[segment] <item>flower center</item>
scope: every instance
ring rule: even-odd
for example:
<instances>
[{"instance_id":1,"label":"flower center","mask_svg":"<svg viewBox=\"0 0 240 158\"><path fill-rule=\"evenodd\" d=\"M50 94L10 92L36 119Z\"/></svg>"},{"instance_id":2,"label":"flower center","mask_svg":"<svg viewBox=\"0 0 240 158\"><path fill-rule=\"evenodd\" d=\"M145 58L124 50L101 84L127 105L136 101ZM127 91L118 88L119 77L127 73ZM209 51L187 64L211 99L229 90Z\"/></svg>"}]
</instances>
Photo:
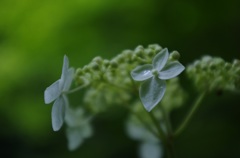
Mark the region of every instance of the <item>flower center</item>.
<instances>
[{"instance_id":1,"label":"flower center","mask_svg":"<svg viewBox=\"0 0 240 158\"><path fill-rule=\"evenodd\" d=\"M159 74L159 73L156 69L152 69L152 71L151 71L154 76L158 76Z\"/></svg>"}]
</instances>

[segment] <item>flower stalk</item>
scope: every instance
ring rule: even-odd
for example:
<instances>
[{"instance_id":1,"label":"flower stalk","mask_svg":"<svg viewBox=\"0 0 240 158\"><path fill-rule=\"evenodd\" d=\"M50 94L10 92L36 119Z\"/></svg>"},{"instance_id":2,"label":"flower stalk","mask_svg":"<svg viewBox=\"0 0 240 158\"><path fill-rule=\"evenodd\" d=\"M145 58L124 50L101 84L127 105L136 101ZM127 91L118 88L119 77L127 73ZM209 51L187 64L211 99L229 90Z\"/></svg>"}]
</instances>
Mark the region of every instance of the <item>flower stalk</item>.
<instances>
[{"instance_id":1,"label":"flower stalk","mask_svg":"<svg viewBox=\"0 0 240 158\"><path fill-rule=\"evenodd\" d=\"M179 136L185 129L189 123L196 111L199 107L206 94L206 92L204 92L200 94L194 103L191 109L183 121L177 129L174 134L175 137Z\"/></svg>"}]
</instances>

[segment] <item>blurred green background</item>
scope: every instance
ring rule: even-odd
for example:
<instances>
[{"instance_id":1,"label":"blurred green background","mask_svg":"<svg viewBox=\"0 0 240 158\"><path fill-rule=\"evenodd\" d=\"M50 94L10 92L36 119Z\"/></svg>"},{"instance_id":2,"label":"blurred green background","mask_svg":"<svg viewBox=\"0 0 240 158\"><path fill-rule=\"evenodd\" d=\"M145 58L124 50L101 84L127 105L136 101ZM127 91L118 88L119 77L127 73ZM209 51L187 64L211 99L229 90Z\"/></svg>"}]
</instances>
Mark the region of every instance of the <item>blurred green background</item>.
<instances>
[{"instance_id":1,"label":"blurred green background","mask_svg":"<svg viewBox=\"0 0 240 158\"><path fill-rule=\"evenodd\" d=\"M127 113L120 109L100 115L94 122L95 135L86 141L80 149L74 152L68 152L64 129L56 133L52 131L50 114L52 105L45 105L43 99L44 89L60 77L63 55L67 54L73 67L80 67L86 64L95 56L99 55L105 58L110 58L125 49L133 49L139 44L146 46L153 43L157 43L172 50L178 50L181 54L181 60L185 65L205 54L220 56L229 61L235 58L239 58L240 24L240 2L235 0L219 1L198 0L194 1L186 0L102 0L87 0L52 1L48 0L37 1L29 0L0 0L0 141L1 145L0 150L1 157L27 158L31 157L81 157L90 158L101 157L105 158L126 157L132 158L137 156L138 142L130 140L126 135L124 129L124 119ZM239 105L238 95L224 93L220 96L209 96L192 121L190 126L183 135L176 140L176 151L179 158L196 157L240 157L240 150ZM172 121L177 124L186 112L188 107L174 111Z\"/></svg>"}]
</instances>

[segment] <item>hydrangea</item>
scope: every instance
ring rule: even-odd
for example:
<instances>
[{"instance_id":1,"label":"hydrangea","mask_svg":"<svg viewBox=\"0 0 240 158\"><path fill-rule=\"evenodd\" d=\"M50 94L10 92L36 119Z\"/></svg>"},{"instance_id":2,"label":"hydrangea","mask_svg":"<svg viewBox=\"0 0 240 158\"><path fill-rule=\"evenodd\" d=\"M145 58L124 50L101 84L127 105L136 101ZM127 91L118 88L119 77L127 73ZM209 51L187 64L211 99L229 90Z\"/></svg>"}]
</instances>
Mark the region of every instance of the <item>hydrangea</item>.
<instances>
[{"instance_id":1,"label":"hydrangea","mask_svg":"<svg viewBox=\"0 0 240 158\"><path fill-rule=\"evenodd\" d=\"M44 98L45 104L48 104L54 101L51 114L52 120L52 126L54 131L56 131L60 130L61 126L63 125L65 114L65 110L69 105L68 99L65 92L67 92L70 88L73 78L74 70L73 68L69 68L69 61L67 56L65 54L64 58L62 70L61 78L48 87L46 89L44 92Z\"/></svg>"},{"instance_id":2,"label":"hydrangea","mask_svg":"<svg viewBox=\"0 0 240 158\"><path fill-rule=\"evenodd\" d=\"M66 115L65 120L67 127L66 131L66 135L68 140L68 147L71 151L76 149L83 143L85 139L89 138L93 133L92 127L90 123L92 117L88 116L85 116L85 112L84 110L80 108L76 108L74 109L68 108L66 111Z\"/></svg>"},{"instance_id":3,"label":"hydrangea","mask_svg":"<svg viewBox=\"0 0 240 158\"><path fill-rule=\"evenodd\" d=\"M173 78L180 74L185 68L182 64L177 61L175 61L167 62L169 57L169 54L168 49L164 48L166 49L161 50L153 59L152 64L147 64L136 67L131 73L132 78L136 81L146 81L140 86L139 95L140 93L140 98L144 106L147 111L151 111L161 100L164 95L166 88L166 84L165 80Z\"/></svg>"}]
</instances>

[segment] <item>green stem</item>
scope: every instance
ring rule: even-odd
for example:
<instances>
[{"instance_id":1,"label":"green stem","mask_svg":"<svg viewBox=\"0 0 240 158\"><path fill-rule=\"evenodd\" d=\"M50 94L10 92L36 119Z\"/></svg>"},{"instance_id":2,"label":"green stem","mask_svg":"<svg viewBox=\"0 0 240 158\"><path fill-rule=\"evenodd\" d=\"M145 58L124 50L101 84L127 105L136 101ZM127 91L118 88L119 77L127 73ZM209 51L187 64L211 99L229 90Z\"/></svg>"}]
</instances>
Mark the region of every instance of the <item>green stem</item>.
<instances>
[{"instance_id":1,"label":"green stem","mask_svg":"<svg viewBox=\"0 0 240 158\"><path fill-rule=\"evenodd\" d=\"M177 136L182 133L182 132L186 127L190 121L192 117L196 111L197 109L200 105L206 93L207 92L203 92L203 93L199 95L194 104L192 108L189 112L185 119L184 120L177 129L175 133L174 132L174 136Z\"/></svg>"},{"instance_id":2,"label":"green stem","mask_svg":"<svg viewBox=\"0 0 240 158\"><path fill-rule=\"evenodd\" d=\"M87 83L85 84L80 86L68 91L64 91L61 93L70 94L80 90L85 87L89 85L89 83Z\"/></svg>"},{"instance_id":3,"label":"green stem","mask_svg":"<svg viewBox=\"0 0 240 158\"><path fill-rule=\"evenodd\" d=\"M167 131L166 138L166 142L165 146L167 150L167 154L169 158L173 158L175 157L174 146L174 136L172 130L171 123L169 117L169 112L167 111L163 108L161 108L161 109L165 123Z\"/></svg>"},{"instance_id":4,"label":"green stem","mask_svg":"<svg viewBox=\"0 0 240 158\"><path fill-rule=\"evenodd\" d=\"M166 139L165 141L165 136L163 131L160 126L160 124L152 112L148 112L149 115L157 129L160 140L165 143Z\"/></svg>"},{"instance_id":5,"label":"green stem","mask_svg":"<svg viewBox=\"0 0 240 158\"><path fill-rule=\"evenodd\" d=\"M140 122L144 125L146 129L154 135L154 136L159 137L158 133L152 129L152 128L149 124L144 121L142 117L135 112L133 112Z\"/></svg>"}]
</instances>

